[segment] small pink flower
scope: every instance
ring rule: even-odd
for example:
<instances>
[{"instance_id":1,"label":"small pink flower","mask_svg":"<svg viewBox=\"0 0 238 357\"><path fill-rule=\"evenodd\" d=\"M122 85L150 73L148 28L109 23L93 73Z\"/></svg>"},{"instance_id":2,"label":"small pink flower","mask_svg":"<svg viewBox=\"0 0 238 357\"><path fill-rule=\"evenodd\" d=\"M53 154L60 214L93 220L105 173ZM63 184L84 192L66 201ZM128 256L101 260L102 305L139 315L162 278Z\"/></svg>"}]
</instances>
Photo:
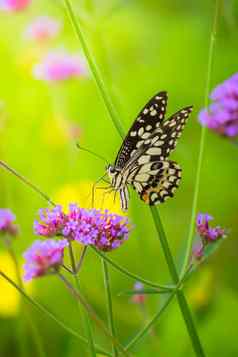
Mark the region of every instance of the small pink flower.
<instances>
[{"instance_id":1,"label":"small pink flower","mask_svg":"<svg viewBox=\"0 0 238 357\"><path fill-rule=\"evenodd\" d=\"M14 236L18 234L19 230L17 225L12 222L14 222L16 218L12 211L8 209L0 209L0 233L4 233Z\"/></svg>"},{"instance_id":2,"label":"small pink flower","mask_svg":"<svg viewBox=\"0 0 238 357\"><path fill-rule=\"evenodd\" d=\"M25 273L24 280L28 281L34 278L42 276L50 272L52 268L57 269L63 263L64 249L68 246L68 242L66 239L58 240L49 239L42 241L39 240L34 242L30 248L24 253L24 257L26 262L24 266Z\"/></svg>"},{"instance_id":3,"label":"small pink flower","mask_svg":"<svg viewBox=\"0 0 238 357\"><path fill-rule=\"evenodd\" d=\"M139 292L138 293L138 294L133 295L131 300L132 300L133 303L138 304L140 305L145 303L146 297L144 294L140 294L140 291L144 289L144 285L142 283L138 282L137 281L134 285L134 290Z\"/></svg>"},{"instance_id":4,"label":"small pink flower","mask_svg":"<svg viewBox=\"0 0 238 357\"><path fill-rule=\"evenodd\" d=\"M44 58L42 62L34 66L33 71L33 75L36 79L40 80L49 81L59 81L77 77L86 76L87 74L87 70L86 65L84 59L80 55L76 54L70 54L65 51L61 51L57 50L58 51L51 52Z\"/></svg>"},{"instance_id":5,"label":"small pink flower","mask_svg":"<svg viewBox=\"0 0 238 357\"><path fill-rule=\"evenodd\" d=\"M31 0L0 0L0 10L10 11L20 11L25 9L31 2Z\"/></svg>"},{"instance_id":6,"label":"small pink flower","mask_svg":"<svg viewBox=\"0 0 238 357\"><path fill-rule=\"evenodd\" d=\"M56 37L60 30L61 26L60 22L54 19L47 16L43 16L36 18L27 28L25 32L25 37L28 39L32 39L38 41L42 41L50 39Z\"/></svg>"}]
</instances>

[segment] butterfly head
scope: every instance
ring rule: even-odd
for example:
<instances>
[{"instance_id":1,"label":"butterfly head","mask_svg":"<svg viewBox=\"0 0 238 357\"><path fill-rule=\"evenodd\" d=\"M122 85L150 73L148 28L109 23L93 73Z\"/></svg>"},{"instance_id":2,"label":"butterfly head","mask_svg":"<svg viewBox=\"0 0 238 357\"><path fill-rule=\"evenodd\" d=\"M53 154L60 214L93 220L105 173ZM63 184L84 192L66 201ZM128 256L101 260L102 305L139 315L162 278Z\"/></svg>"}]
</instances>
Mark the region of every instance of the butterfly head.
<instances>
[{"instance_id":1,"label":"butterfly head","mask_svg":"<svg viewBox=\"0 0 238 357\"><path fill-rule=\"evenodd\" d=\"M109 164L106 168L107 173L111 182L114 183L120 171L117 167L116 169L116 166Z\"/></svg>"}]
</instances>

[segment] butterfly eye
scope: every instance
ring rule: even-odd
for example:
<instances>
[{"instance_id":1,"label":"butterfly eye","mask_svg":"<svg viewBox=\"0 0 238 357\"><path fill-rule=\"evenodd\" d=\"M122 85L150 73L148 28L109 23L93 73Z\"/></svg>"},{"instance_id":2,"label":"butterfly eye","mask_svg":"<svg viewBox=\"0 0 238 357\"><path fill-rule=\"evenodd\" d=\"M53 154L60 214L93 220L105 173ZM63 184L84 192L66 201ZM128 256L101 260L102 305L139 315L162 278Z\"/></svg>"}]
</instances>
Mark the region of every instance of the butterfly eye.
<instances>
[{"instance_id":1,"label":"butterfly eye","mask_svg":"<svg viewBox=\"0 0 238 357\"><path fill-rule=\"evenodd\" d=\"M116 173L116 169L114 167L110 166L109 169L110 174L115 174Z\"/></svg>"}]
</instances>

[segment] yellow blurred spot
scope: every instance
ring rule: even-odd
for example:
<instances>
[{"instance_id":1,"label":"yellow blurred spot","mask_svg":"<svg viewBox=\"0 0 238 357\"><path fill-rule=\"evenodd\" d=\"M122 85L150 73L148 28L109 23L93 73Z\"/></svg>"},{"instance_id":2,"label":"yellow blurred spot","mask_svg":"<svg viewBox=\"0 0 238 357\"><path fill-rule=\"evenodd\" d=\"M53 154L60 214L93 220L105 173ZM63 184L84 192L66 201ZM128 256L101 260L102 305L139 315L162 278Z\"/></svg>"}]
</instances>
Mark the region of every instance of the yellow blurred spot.
<instances>
[{"instance_id":1,"label":"yellow blurred spot","mask_svg":"<svg viewBox=\"0 0 238 357\"><path fill-rule=\"evenodd\" d=\"M79 126L68 121L64 118L59 116L55 117L54 117L47 119L43 125L42 130L42 136L45 143L50 146L55 148L59 148L63 146L69 142L73 140L77 140L79 139L81 134L81 130Z\"/></svg>"},{"instance_id":2,"label":"yellow blurred spot","mask_svg":"<svg viewBox=\"0 0 238 357\"><path fill-rule=\"evenodd\" d=\"M62 205L66 210L69 203L77 203L80 207L85 208L92 208L92 195L93 181L83 181L77 184L69 184L65 185L60 189L56 193L54 197L56 202ZM114 203L114 192L109 193L104 189L96 189L94 197L94 203L93 207L99 209L107 209L112 212L122 215L126 215L120 208L120 201L118 193ZM106 188L108 186L102 186Z\"/></svg>"},{"instance_id":3,"label":"yellow blurred spot","mask_svg":"<svg viewBox=\"0 0 238 357\"><path fill-rule=\"evenodd\" d=\"M201 274L199 278L195 283L195 287L194 285L189 291L189 300L195 309L199 309L207 306L211 301L213 297L214 293L214 277L213 272L209 269L205 269Z\"/></svg>"},{"instance_id":4,"label":"yellow blurred spot","mask_svg":"<svg viewBox=\"0 0 238 357\"><path fill-rule=\"evenodd\" d=\"M23 54L18 57L18 63L19 67L23 69L28 75L32 76L32 71L35 64L39 62L43 55L45 51L40 47L31 47L27 49L26 49Z\"/></svg>"},{"instance_id":5,"label":"yellow blurred spot","mask_svg":"<svg viewBox=\"0 0 238 357\"><path fill-rule=\"evenodd\" d=\"M18 291L7 282L4 278L0 277L0 315L7 317L16 315L18 313L20 305L20 295ZM8 254L9 253L3 252L0 255L0 269L15 282L17 283L17 280L14 263ZM28 284L27 292L29 293L32 289L31 288L31 284Z\"/></svg>"}]
</instances>

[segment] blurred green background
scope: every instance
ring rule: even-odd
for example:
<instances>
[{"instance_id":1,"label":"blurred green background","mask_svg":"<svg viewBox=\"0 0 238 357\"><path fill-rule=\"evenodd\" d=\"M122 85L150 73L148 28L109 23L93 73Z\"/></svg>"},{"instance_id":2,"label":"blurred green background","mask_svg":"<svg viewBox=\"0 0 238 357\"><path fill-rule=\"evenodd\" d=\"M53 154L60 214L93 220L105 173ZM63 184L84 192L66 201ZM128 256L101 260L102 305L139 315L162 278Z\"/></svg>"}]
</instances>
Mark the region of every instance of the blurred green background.
<instances>
[{"instance_id":1,"label":"blurred green background","mask_svg":"<svg viewBox=\"0 0 238 357\"><path fill-rule=\"evenodd\" d=\"M0 13L0 152L3 159L56 200L80 200L85 182L93 182L104 173L105 166L100 160L75 148L76 141L113 161L121 141L108 115L92 77L74 79L54 84L35 80L32 75L32 67L49 50L62 47L72 52L79 52L80 45L70 24L61 1L34 0L28 8L18 13ZM162 0L114 1L71 0L75 10L82 19L89 45L101 69L124 126L128 128L138 112L148 99L159 90L167 90L169 94L168 113L172 113L184 106L193 104L195 109L172 156L183 168L183 179L174 199L159 207L164 226L179 266L188 233L201 129L197 119L198 112L203 107L211 26L215 1ZM198 211L207 212L214 216L216 223L229 229L229 237L215 255L195 273L187 286L186 291L207 356L214 357L222 356L233 357L238 356L237 334L238 330L237 236L238 194L237 146L211 132L207 132L199 198ZM135 228L128 242L109 256L133 272L154 281L167 284L170 280L161 248L154 229L150 211L133 192L129 214ZM133 349L136 356L193 356L192 348L177 304L173 302L150 334ZM32 225L40 207L46 207L47 203L14 177L0 170L0 206L12 209L21 228L21 236L13 243L19 257L34 239ZM30 332L26 329L27 336L22 336L22 315L16 293L0 281L0 357L37 356ZM119 292L133 288L133 282L116 272L111 270L114 309L118 336L122 342L127 343L144 324L146 317L152 316L163 302L164 296L148 297L143 311L127 297L118 296ZM223 4L219 21L212 73L212 88L237 71L238 2L226 0ZM55 277L37 279L31 286L31 294L41 302L46 305L77 331L82 331L76 303ZM29 306L30 312L39 329L47 356L67 357L86 356L88 352L78 340L68 334L56 324ZM101 317L106 319L106 302L100 260L94 254L88 253L80 276L85 295ZM62 22L63 28L57 38L44 44L25 40L23 34L26 27L36 16L48 15ZM6 252L1 245L0 258L0 267L11 273L12 268ZM95 327L96 340L106 347L110 346L101 332Z\"/></svg>"}]
</instances>

